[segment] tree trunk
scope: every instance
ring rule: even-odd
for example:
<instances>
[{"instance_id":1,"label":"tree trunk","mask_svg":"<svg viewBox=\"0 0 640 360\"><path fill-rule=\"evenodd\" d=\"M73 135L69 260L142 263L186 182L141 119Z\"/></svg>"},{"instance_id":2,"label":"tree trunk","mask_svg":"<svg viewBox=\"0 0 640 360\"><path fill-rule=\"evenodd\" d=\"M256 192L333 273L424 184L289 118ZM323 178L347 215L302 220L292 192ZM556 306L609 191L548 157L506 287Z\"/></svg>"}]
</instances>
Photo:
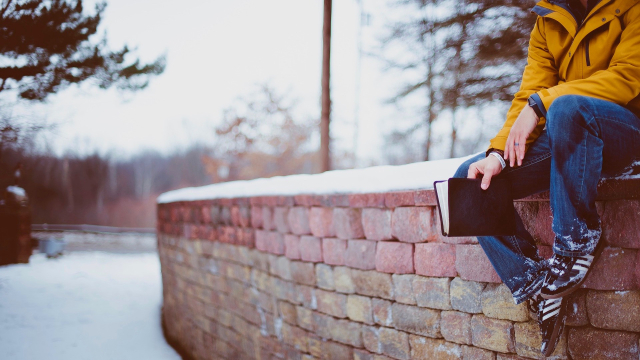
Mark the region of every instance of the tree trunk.
<instances>
[{"instance_id":1,"label":"tree trunk","mask_svg":"<svg viewBox=\"0 0 640 360\"><path fill-rule=\"evenodd\" d=\"M330 113L331 109L330 90L330 49L332 0L324 0L324 13L323 36L323 52L322 73L321 86L322 84L321 107L321 167L321 171L326 171L331 170L330 137Z\"/></svg>"}]
</instances>

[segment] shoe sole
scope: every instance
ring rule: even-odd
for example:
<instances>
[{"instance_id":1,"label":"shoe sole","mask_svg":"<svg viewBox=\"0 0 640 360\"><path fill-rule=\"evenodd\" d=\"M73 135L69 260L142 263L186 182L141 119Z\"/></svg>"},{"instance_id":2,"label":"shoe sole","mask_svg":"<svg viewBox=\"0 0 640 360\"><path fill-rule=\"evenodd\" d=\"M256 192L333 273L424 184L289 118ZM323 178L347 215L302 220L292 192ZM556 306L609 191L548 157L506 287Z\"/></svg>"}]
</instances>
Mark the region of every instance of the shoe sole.
<instances>
[{"instance_id":1,"label":"shoe sole","mask_svg":"<svg viewBox=\"0 0 640 360\"><path fill-rule=\"evenodd\" d=\"M553 346L548 347L543 354L545 357L549 357L555 350L559 341L559 337L562 335L562 331L564 328L564 324L566 320L566 309L567 303L565 299L561 307L560 311L558 315L558 319L561 323L560 325L556 324L553 331L551 336L547 344L553 344Z\"/></svg>"},{"instance_id":2,"label":"shoe sole","mask_svg":"<svg viewBox=\"0 0 640 360\"><path fill-rule=\"evenodd\" d=\"M579 289L581 285L585 282L589 274L595 265L603 251L604 247L605 249L604 241L599 241L594 252L594 258L589 269L588 270L582 280L572 287L560 293L556 294L544 294L542 291L540 294L541 297L545 299L555 299L564 297L569 295Z\"/></svg>"}]
</instances>

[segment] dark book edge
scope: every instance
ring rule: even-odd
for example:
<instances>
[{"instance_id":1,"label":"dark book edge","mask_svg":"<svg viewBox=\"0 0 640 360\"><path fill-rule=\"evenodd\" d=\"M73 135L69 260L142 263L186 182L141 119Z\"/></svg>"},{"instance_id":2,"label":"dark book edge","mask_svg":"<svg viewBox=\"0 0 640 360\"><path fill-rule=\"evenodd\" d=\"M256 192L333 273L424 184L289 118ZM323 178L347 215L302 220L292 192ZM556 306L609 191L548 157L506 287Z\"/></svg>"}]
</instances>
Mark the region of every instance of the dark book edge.
<instances>
[{"instance_id":1,"label":"dark book edge","mask_svg":"<svg viewBox=\"0 0 640 360\"><path fill-rule=\"evenodd\" d=\"M441 204L440 199L438 195L438 192L436 184L439 183L444 182L448 182L448 180L443 180L439 181L435 181L433 184L434 190L436 197L436 202L439 215L440 222L442 235L446 237L448 237L444 230L443 219L443 217L440 202Z\"/></svg>"}]
</instances>

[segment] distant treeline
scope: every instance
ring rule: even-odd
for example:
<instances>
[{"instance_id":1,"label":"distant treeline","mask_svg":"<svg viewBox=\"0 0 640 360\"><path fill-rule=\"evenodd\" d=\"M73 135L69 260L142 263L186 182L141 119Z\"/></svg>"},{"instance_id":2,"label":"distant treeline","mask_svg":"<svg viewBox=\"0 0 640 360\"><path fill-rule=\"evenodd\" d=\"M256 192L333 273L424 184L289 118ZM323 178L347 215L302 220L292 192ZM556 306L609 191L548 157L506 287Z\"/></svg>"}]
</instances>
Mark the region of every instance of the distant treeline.
<instances>
[{"instance_id":1,"label":"distant treeline","mask_svg":"<svg viewBox=\"0 0 640 360\"><path fill-rule=\"evenodd\" d=\"M96 154L86 156L70 155L61 157L45 154L29 154L20 149L10 148L0 149L0 189L13 184L15 168L18 163L22 164L21 179L19 185L27 191L32 211L32 223L95 224L128 227L153 227L155 223L155 199L161 193L169 190L190 186L197 186L211 183L211 178L206 172L202 162L208 151L205 147L195 146L187 150L177 152L166 156L150 151L141 153L126 160L115 160Z\"/></svg>"}]
</instances>

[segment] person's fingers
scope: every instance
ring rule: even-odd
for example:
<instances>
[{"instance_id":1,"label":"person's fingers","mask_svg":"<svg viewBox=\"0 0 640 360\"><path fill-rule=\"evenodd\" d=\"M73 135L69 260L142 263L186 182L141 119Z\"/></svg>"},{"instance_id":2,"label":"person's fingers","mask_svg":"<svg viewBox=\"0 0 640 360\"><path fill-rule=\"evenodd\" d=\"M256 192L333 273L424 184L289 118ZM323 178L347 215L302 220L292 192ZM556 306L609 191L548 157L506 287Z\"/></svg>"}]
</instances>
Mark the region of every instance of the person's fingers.
<instances>
[{"instance_id":1,"label":"person's fingers","mask_svg":"<svg viewBox=\"0 0 640 360\"><path fill-rule=\"evenodd\" d=\"M525 152L526 138L523 136L522 136L519 141L518 152L518 166L521 166L524 156Z\"/></svg>"},{"instance_id":2,"label":"person's fingers","mask_svg":"<svg viewBox=\"0 0 640 360\"><path fill-rule=\"evenodd\" d=\"M509 147L511 136L509 135L505 144L504 153L504 159L505 161L509 160Z\"/></svg>"},{"instance_id":3,"label":"person's fingers","mask_svg":"<svg viewBox=\"0 0 640 360\"><path fill-rule=\"evenodd\" d=\"M509 147L509 155L510 167L514 167L514 166L516 162L515 145L515 141L513 138L510 140Z\"/></svg>"},{"instance_id":4,"label":"person's fingers","mask_svg":"<svg viewBox=\"0 0 640 360\"><path fill-rule=\"evenodd\" d=\"M488 188L490 185L491 179L493 175L493 173L489 171L485 171L481 183L481 188L484 190L488 189Z\"/></svg>"},{"instance_id":5,"label":"person's fingers","mask_svg":"<svg viewBox=\"0 0 640 360\"><path fill-rule=\"evenodd\" d=\"M477 165L477 163L472 163L474 164L471 164L468 170L468 178L473 179L477 178L478 174L482 172L481 171Z\"/></svg>"}]
</instances>

